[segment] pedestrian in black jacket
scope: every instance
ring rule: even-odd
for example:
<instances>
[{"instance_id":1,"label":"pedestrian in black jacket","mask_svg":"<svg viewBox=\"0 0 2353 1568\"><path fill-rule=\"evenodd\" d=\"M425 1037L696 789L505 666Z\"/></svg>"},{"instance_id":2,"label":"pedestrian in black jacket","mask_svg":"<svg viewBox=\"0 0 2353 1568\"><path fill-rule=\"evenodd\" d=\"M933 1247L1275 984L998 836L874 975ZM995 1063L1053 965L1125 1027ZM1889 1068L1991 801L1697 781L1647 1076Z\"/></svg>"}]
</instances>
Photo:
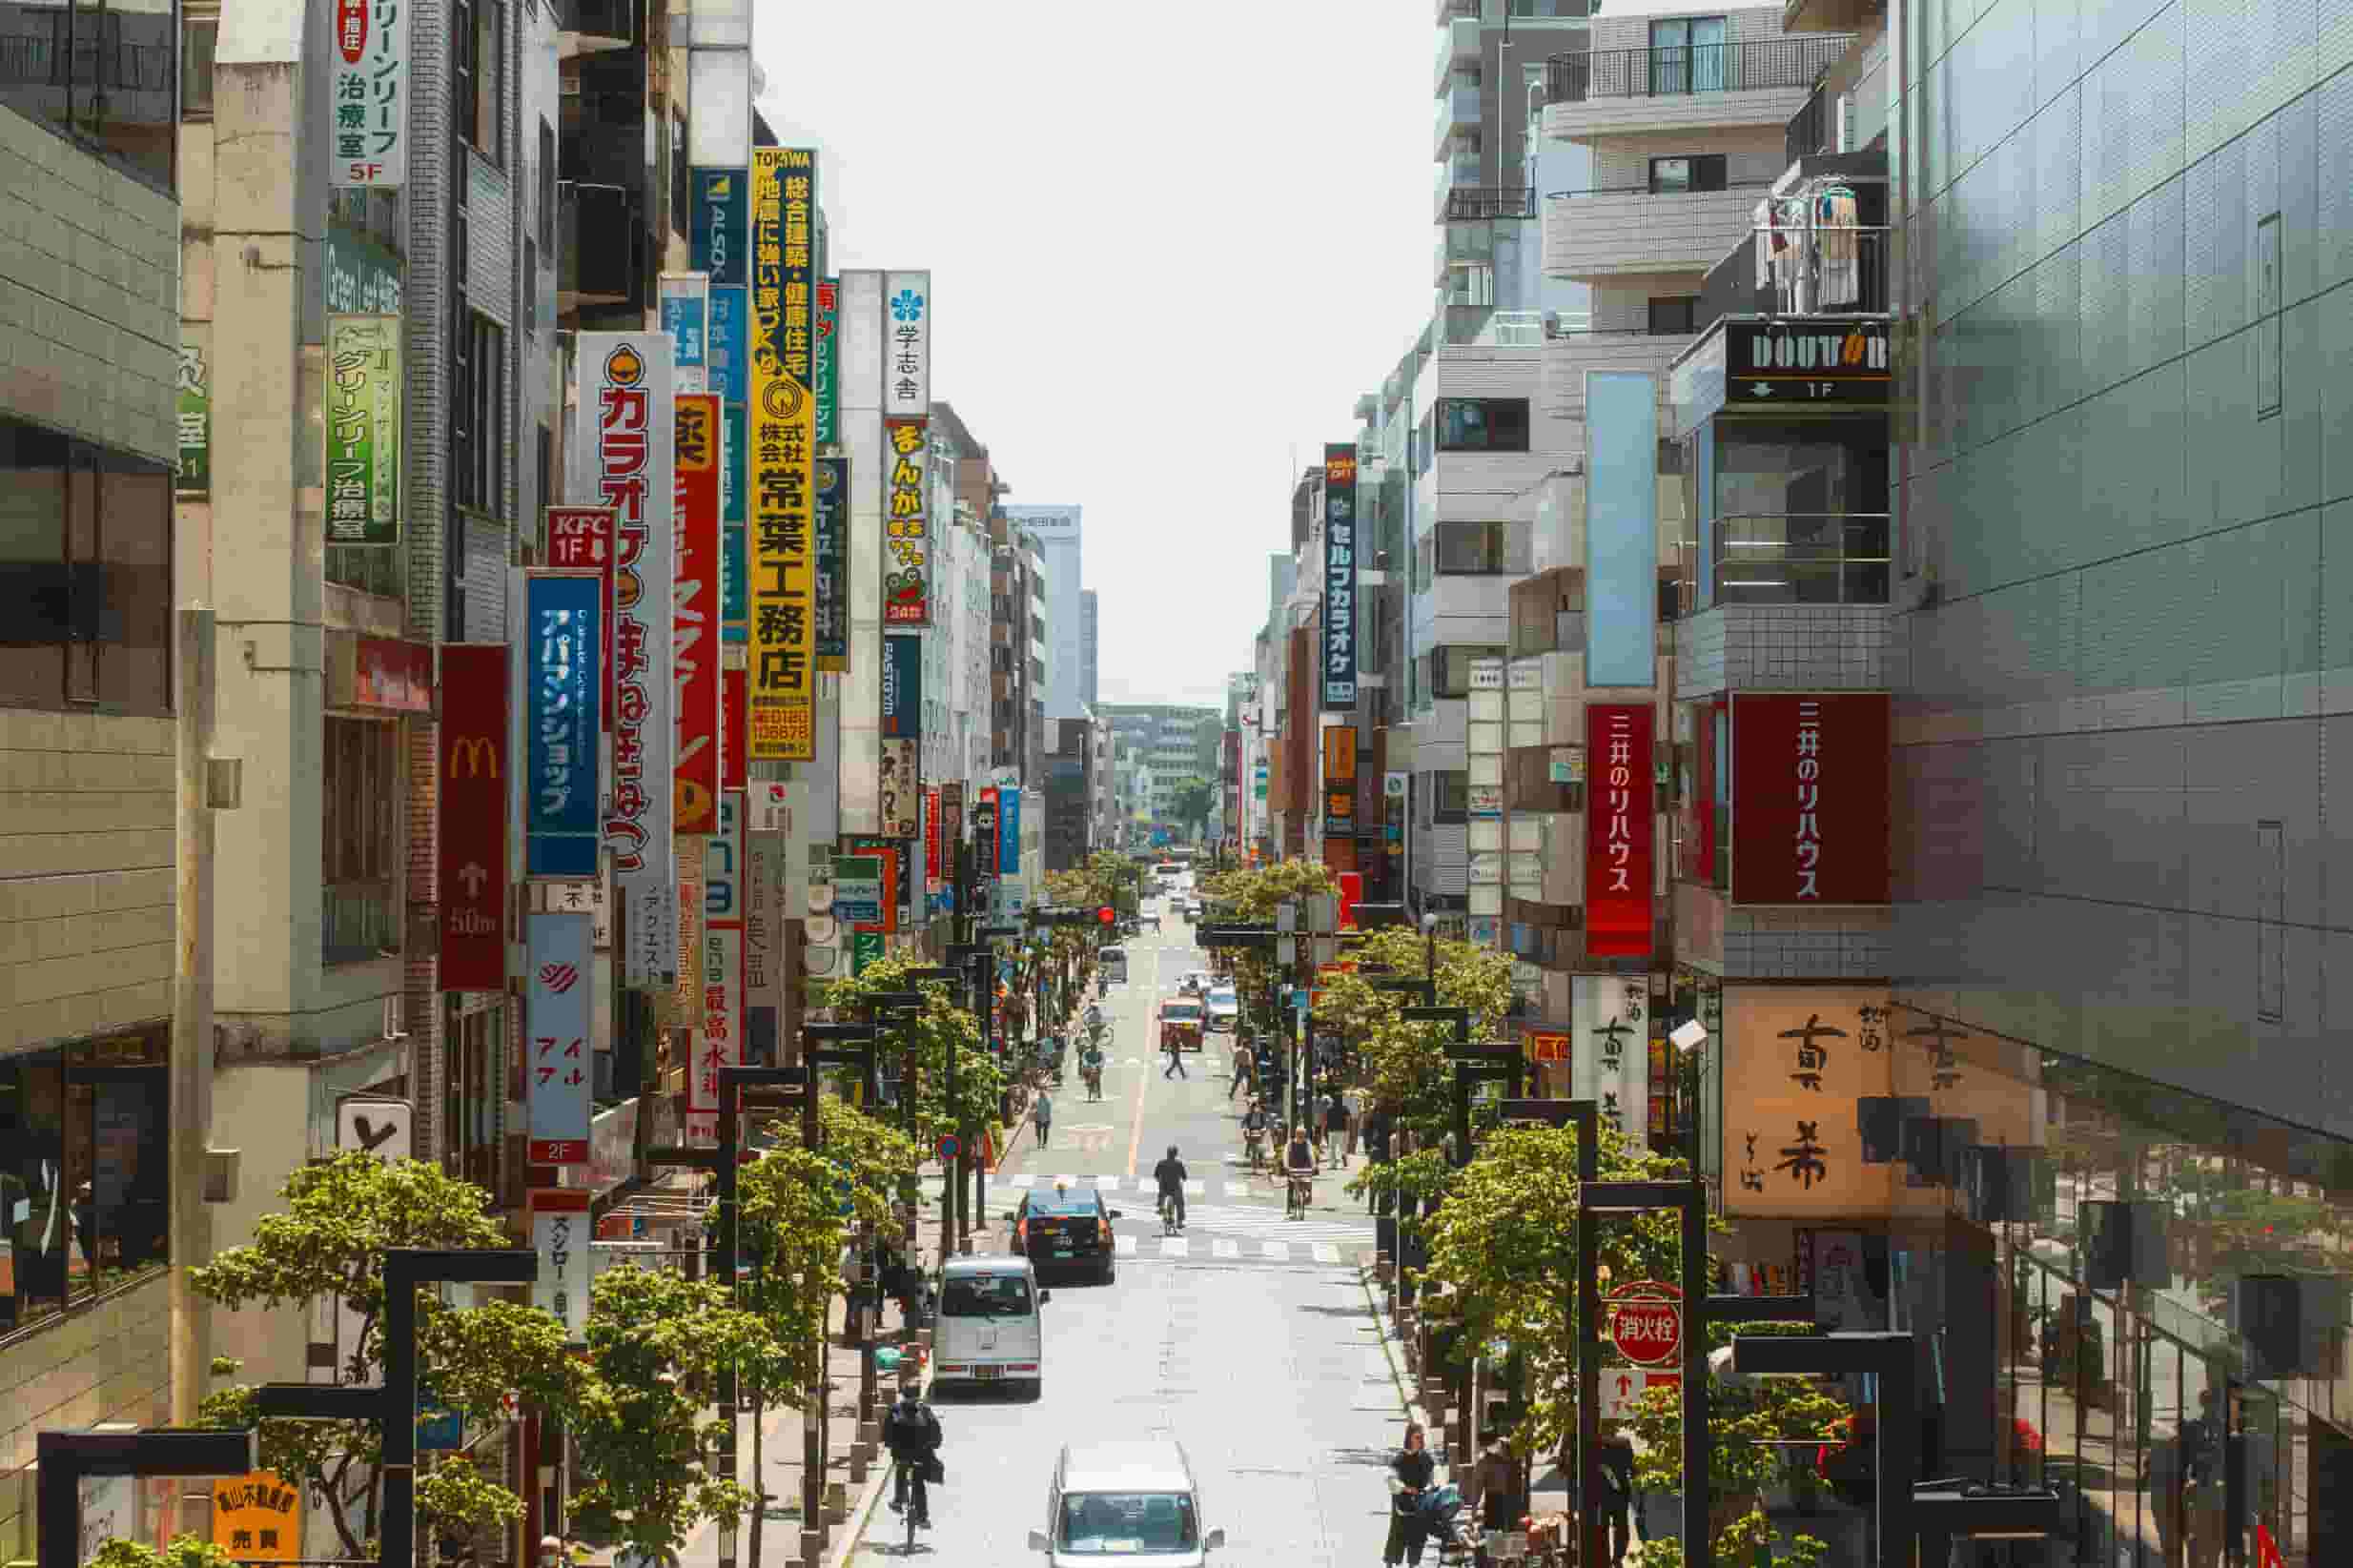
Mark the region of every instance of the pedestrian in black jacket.
<instances>
[{"instance_id":1,"label":"pedestrian in black jacket","mask_svg":"<svg viewBox=\"0 0 2353 1568\"><path fill-rule=\"evenodd\" d=\"M1420 1565L1430 1532L1420 1506L1435 1476L1435 1460L1427 1451L1425 1435L1420 1424L1408 1422L1402 1448L1393 1455L1389 1463L1395 1487L1388 1536L1383 1552L1383 1563L1392 1568L1402 1562Z\"/></svg>"},{"instance_id":2,"label":"pedestrian in black jacket","mask_svg":"<svg viewBox=\"0 0 2353 1568\"><path fill-rule=\"evenodd\" d=\"M927 1473L945 1436L935 1412L923 1400L912 1382L903 1387L899 1400L892 1406L884 1422L884 1439L894 1461L893 1513L907 1508L911 1478L912 1503L917 1525L929 1529Z\"/></svg>"}]
</instances>

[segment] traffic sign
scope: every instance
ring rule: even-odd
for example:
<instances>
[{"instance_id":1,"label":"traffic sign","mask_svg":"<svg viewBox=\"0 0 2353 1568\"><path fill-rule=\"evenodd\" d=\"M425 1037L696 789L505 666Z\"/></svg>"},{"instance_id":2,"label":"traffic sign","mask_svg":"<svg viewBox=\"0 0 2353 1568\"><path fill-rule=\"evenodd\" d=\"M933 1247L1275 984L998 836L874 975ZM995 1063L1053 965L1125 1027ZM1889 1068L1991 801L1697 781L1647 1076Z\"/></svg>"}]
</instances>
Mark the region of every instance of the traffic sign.
<instances>
[{"instance_id":1,"label":"traffic sign","mask_svg":"<svg viewBox=\"0 0 2353 1568\"><path fill-rule=\"evenodd\" d=\"M1611 1291L1608 1305L1608 1335L1620 1354L1639 1367L1662 1367L1676 1364L1681 1353L1682 1322L1678 1289L1671 1285L1655 1281L1637 1281Z\"/></svg>"},{"instance_id":2,"label":"traffic sign","mask_svg":"<svg viewBox=\"0 0 2353 1568\"><path fill-rule=\"evenodd\" d=\"M1681 1373L1623 1368L1605 1369L1602 1391L1601 1415L1603 1419L1621 1420L1631 1417L1642 1395L1648 1390L1658 1388L1676 1390L1681 1387Z\"/></svg>"},{"instance_id":3,"label":"traffic sign","mask_svg":"<svg viewBox=\"0 0 2353 1568\"><path fill-rule=\"evenodd\" d=\"M960 1151L960 1142L954 1134L943 1134L938 1141L938 1157L943 1163L954 1161Z\"/></svg>"}]
</instances>

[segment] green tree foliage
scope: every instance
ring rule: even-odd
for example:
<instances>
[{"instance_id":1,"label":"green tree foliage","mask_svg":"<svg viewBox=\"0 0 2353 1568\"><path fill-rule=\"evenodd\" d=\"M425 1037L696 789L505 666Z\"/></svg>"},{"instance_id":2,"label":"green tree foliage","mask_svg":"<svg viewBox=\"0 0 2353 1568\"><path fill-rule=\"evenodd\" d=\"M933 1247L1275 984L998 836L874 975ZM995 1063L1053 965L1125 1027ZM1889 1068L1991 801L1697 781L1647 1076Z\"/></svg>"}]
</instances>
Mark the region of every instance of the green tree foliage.
<instances>
[{"instance_id":1,"label":"green tree foliage","mask_svg":"<svg viewBox=\"0 0 2353 1568\"><path fill-rule=\"evenodd\" d=\"M194 1535L184 1534L175 1537L162 1551L134 1540L113 1537L104 1542L92 1561L92 1568L236 1568L235 1560L227 1550Z\"/></svg>"},{"instance_id":2,"label":"green tree foliage","mask_svg":"<svg viewBox=\"0 0 2353 1568\"><path fill-rule=\"evenodd\" d=\"M1209 874L1198 879L1199 890L1215 920L1245 925L1272 925L1282 903L1317 894L1336 893L1339 886L1332 872L1319 861L1293 859L1255 867L1237 867ZM1226 949L1219 968L1235 977L1247 1018L1258 1028L1268 1027L1263 1011L1267 990L1278 975L1272 952L1250 949Z\"/></svg>"},{"instance_id":3,"label":"green tree foliage","mask_svg":"<svg viewBox=\"0 0 2353 1568\"><path fill-rule=\"evenodd\" d=\"M865 999L876 994L920 988L928 1000L921 1013L903 1023L884 1020L877 1052L882 1064L902 1060L915 1069L915 1140L922 1149L934 1147L941 1133L953 1130L971 1146L983 1129L993 1124L1003 1086L1003 1074L985 1048L977 1020L965 1005L965 987L940 982L911 983L906 977L911 969L929 967L927 960L892 955L872 963L860 975L836 981L827 991L826 1004L842 1020L865 1020ZM947 1102L947 1055L951 1040L957 1052L956 1099L953 1109Z\"/></svg>"},{"instance_id":4,"label":"green tree foliage","mask_svg":"<svg viewBox=\"0 0 2353 1568\"><path fill-rule=\"evenodd\" d=\"M1422 1004L1419 994L1378 989L1372 982L1385 969L1404 978L1422 979L1429 966L1429 939L1400 927L1373 931L1349 953L1357 962L1357 971L1327 978L1318 1016L1338 1028L1358 1056L1360 1081L1402 1125L1428 1138L1442 1137L1451 1125L1452 1077L1446 1051L1454 1033L1449 1023L1404 1023L1402 1008ZM1512 1001L1510 956L1450 938L1439 938L1436 947L1437 1005L1466 1008L1472 1015L1472 1038L1486 1039L1499 1028Z\"/></svg>"},{"instance_id":5,"label":"green tree foliage","mask_svg":"<svg viewBox=\"0 0 2353 1568\"><path fill-rule=\"evenodd\" d=\"M1210 780L1200 777L1186 777L1174 785L1170 797L1172 818L1177 825L1194 827L1197 837L1205 836L1216 800L1216 786Z\"/></svg>"}]
</instances>

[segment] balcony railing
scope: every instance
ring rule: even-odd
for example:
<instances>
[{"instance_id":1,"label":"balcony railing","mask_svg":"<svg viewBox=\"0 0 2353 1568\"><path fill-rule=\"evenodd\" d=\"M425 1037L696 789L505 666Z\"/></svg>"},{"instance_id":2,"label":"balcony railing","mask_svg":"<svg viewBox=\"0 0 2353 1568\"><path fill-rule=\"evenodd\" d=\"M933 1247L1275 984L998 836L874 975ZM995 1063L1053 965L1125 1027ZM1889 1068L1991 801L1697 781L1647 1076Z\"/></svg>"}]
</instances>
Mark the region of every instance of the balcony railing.
<instances>
[{"instance_id":1,"label":"balcony railing","mask_svg":"<svg viewBox=\"0 0 2353 1568\"><path fill-rule=\"evenodd\" d=\"M1794 164L1805 158L1837 152L1836 98L1826 85L1817 85L1801 110L1788 123L1785 132L1785 163Z\"/></svg>"},{"instance_id":2,"label":"balcony railing","mask_svg":"<svg viewBox=\"0 0 2353 1568\"><path fill-rule=\"evenodd\" d=\"M1880 604L1888 602L1890 571L1890 515L1885 513L1734 513L1714 520L1716 602L1729 604Z\"/></svg>"},{"instance_id":3,"label":"balcony railing","mask_svg":"<svg viewBox=\"0 0 2353 1568\"><path fill-rule=\"evenodd\" d=\"M1491 219L1529 219L1535 216L1535 192L1529 187L1458 186L1447 191L1445 214L1446 221L1468 221Z\"/></svg>"},{"instance_id":4,"label":"balcony railing","mask_svg":"<svg viewBox=\"0 0 2353 1568\"><path fill-rule=\"evenodd\" d=\"M1596 99L1812 88L1822 71L1848 51L1851 34L1796 36L1718 44L1568 53L1553 56L1547 63L1547 104Z\"/></svg>"}]
</instances>

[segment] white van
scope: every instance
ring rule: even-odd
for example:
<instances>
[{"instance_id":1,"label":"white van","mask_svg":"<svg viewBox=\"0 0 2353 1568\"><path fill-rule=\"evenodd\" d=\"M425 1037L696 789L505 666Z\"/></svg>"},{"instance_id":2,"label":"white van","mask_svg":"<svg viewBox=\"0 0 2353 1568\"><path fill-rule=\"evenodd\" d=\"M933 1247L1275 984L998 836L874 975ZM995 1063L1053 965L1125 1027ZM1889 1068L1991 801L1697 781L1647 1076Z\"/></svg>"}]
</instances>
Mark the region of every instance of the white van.
<instances>
[{"instance_id":1,"label":"white van","mask_svg":"<svg viewBox=\"0 0 2353 1568\"><path fill-rule=\"evenodd\" d=\"M1042 1327L1039 1310L1052 1293L1038 1288L1034 1270L1027 1256L997 1254L955 1257L947 1261L935 1319L932 1371L934 1384L950 1381L972 1385L1012 1383L1024 1385L1033 1397L1042 1390Z\"/></svg>"},{"instance_id":2,"label":"white van","mask_svg":"<svg viewBox=\"0 0 2353 1568\"><path fill-rule=\"evenodd\" d=\"M1147 1558L1154 1568L1197 1568L1226 1542L1224 1530L1201 1525L1199 1489L1183 1446L1169 1438L1147 1438L1065 1446L1049 1487L1047 1529L1028 1532L1029 1549L1046 1557L1051 1568L1099 1568L1106 1558Z\"/></svg>"}]
</instances>

